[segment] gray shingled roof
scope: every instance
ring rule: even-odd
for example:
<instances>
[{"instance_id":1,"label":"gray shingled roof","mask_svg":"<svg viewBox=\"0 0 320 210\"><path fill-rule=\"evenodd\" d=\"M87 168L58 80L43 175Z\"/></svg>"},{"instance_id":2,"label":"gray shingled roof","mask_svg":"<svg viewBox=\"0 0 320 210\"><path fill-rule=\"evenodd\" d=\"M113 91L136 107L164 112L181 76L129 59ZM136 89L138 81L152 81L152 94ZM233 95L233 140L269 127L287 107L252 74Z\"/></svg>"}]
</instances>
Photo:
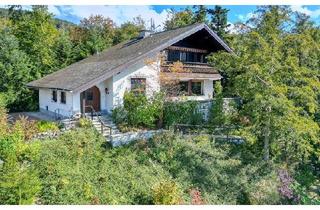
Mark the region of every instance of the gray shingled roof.
<instances>
[{"instance_id":1,"label":"gray shingled roof","mask_svg":"<svg viewBox=\"0 0 320 210\"><path fill-rule=\"evenodd\" d=\"M221 39L204 24L198 24L200 23L167 31L156 33L148 37L141 39L137 39L122 43L119 44L105 50L98 54L89 57L64 68L58 71L48 75L40 79L28 83L26 86L38 88L54 88L75 91L82 90L86 87L95 85L96 83L101 82L131 65L141 60L154 55L167 47L204 28L220 43L223 48L232 53L232 51Z\"/></svg>"}]
</instances>

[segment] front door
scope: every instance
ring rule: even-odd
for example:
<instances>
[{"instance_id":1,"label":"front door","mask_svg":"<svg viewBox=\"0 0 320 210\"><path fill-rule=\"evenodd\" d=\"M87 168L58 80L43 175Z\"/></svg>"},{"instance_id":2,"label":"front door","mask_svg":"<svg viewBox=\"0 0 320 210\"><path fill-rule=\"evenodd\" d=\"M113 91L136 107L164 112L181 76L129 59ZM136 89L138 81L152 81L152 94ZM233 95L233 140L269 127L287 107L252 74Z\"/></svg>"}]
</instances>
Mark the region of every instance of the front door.
<instances>
[{"instance_id":1,"label":"front door","mask_svg":"<svg viewBox=\"0 0 320 210\"><path fill-rule=\"evenodd\" d=\"M95 86L92 87L86 90L81 93L81 110L83 113L83 107L85 107L85 112L91 112L91 108L89 107L93 107L93 109L97 112L101 111L100 110L100 93L99 89Z\"/></svg>"}]
</instances>

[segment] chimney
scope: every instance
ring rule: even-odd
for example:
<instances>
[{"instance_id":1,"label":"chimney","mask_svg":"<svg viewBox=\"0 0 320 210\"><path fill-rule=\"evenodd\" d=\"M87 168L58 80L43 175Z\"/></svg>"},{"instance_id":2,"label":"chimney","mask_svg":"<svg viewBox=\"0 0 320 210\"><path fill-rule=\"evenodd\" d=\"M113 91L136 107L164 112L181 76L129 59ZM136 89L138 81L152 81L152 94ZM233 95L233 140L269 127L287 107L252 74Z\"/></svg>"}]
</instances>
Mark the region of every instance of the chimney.
<instances>
[{"instance_id":1,"label":"chimney","mask_svg":"<svg viewBox=\"0 0 320 210\"><path fill-rule=\"evenodd\" d=\"M150 30L141 30L139 34L138 38L141 39L148 37L154 32Z\"/></svg>"}]
</instances>

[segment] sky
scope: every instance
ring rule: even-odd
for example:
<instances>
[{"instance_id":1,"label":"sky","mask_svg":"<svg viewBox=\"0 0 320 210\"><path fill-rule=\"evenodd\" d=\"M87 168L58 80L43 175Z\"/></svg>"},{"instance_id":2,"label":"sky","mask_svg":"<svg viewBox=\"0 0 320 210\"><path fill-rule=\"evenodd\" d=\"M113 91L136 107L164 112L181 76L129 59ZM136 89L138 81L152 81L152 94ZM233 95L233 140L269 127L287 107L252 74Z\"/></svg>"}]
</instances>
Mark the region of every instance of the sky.
<instances>
[{"instance_id":1,"label":"sky","mask_svg":"<svg viewBox=\"0 0 320 210\"><path fill-rule=\"evenodd\" d=\"M187 7L182 5L176 6L172 5L130 6L117 6L91 5L87 6L81 5L64 5L60 6L56 5L49 5L49 11L53 13L57 18L69 21L78 24L82 18L88 17L92 14L100 14L106 17L110 17L118 25L131 20L135 17L140 16L146 21L147 25L150 24L151 17L154 21L156 26L160 25L159 28L161 29L165 20L170 16L169 10L173 8L178 11ZM229 9L228 18L228 22L233 23L240 22L238 21L244 22L252 16L253 12L257 7L253 5L225 5L222 7ZM310 16L312 20L316 22L317 25L320 25L320 5L314 6L307 5L309 6L295 5L297 6L291 6L292 11L298 11L306 14ZM23 6L27 9L31 6ZM208 5L209 9L210 8L214 7Z\"/></svg>"}]
</instances>

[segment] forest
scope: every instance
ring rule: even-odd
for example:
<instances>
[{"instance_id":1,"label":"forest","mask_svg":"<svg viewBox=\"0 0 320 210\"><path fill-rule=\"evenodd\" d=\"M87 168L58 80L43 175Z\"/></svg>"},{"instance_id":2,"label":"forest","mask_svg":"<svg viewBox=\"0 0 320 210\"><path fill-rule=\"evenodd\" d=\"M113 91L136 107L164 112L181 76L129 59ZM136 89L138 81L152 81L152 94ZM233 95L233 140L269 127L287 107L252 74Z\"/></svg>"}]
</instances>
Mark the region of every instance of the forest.
<instances>
[{"instance_id":1,"label":"forest","mask_svg":"<svg viewBox=\"0 0 320 210\"><path fill-rule=\"evenodd\" d=\"M120 148L111 148L91 126L81 126L54 139L40 140L30 140L36 126L22 119L11 125L7 122L7 112L37 110L37 93L27 88L25 84L119 43L136 37L140 30L148 27L140 15L119 26L105 14L96 14L82 20L78 25L53 18L46 6L33 6L31 11L22 10L21 6L11 6L0 11L0 204L320 204L320 97L320 32L319 23L313 23L308 15L291 11L290 6L258 6L249 21L236 23L231 27L227 19L228 10L220 6L208 7L200 5L188 7L179 11L171 10L171 14L164 24L164 31L203 21L225 41L235 53L218 52L208 56L209 64L218 69L224 78L217 87L221 91L215 96L218 103L224 97L240 97L243 104L233 115L224 114L218 105L212 112L216 114L205 125L237 125L236 134L245 138L245 143L240 145L222 143L207 135L194 135L187 138L174 134L171 130L148 141L142 140ZM186 116L190 110L178 112L176 107L170 107L172 113L171 118Z\"/></svg>"}]
</instances>

